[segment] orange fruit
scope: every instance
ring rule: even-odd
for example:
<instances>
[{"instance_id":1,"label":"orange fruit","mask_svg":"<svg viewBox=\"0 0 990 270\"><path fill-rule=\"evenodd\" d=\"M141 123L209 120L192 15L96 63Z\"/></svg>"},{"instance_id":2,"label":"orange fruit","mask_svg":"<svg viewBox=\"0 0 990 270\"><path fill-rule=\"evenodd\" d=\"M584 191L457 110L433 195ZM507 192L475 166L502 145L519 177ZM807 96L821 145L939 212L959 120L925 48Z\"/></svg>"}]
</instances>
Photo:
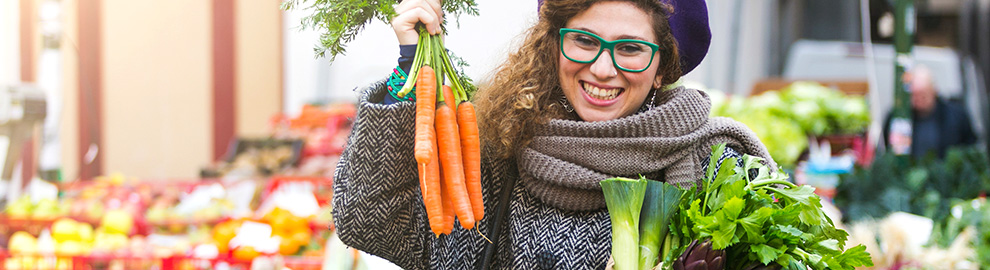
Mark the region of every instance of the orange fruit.
<instances>
[{"instance_id":1,"label":"orange fruit","mask_svg":"<svg viewBox=\"0 0 990 270\"><path fill-rule=\"evenodd\" d=\"M217 243L225 246L236 234L238 228L233 226L237 225L236 224L226 222L218 224L213 230L213 234L212 237Z\"/></svg>"},{"instance_id":2,"label":"orange fruit","mask_svg":"<svg viewBox=\"0 0 990 270\"><path fill-rule=\"evenodd\" d=\"M290 239L282 239L279 246L279 254L289 256L287 255L292 255L299 251L299 250L301 246L296 243Z\"/></svg>"},{"instance_id":3,"label":"orange fruit","mask_svg":"<svg viewBox=\"0 0 990 270\"><path fill-rule=\"evenodd\" d=\"M287 230L292 227L291 226L291 222L288 217L280 216L278 217L273 217L272 219L268 220L268 224L272 227L273 231L286 230Z\"/></svg>"},{"instance_id":4,"label":"orange fruit","mask_svg":"<svg viewBox=\"0 0 990 270\"><path fill-rule=\"evenodd\" d=\"M290 215L292 214L288 211L278 207L275 207L269 212L265 214L262 218L263 221L270 221L275 218L285 217L286 216Z\"/></svg>"},{"instance_id":5,"label":"orange fruit","mask_svg":"<svg viewBox=\"0 0 990 270\"><path fill-rule=\"evenodd\" d=\"M232 255L234 259L242 261L251 261L261 254L251 246L241 246L236 248L235 248Z\"/></svg>"},{"instance_id":6,"label":"orange fruit","mask_svg":"<svg viewBox=\"0 0 990 270\"><path fill-rule=\"evenodd\" d=\"M309 230L309 220L305 218L292 215L289 220L289 225L291 229L296 230Z\"/></svg>"},{"instance_id":7,"label":"orange fruit","mask_svg":"<svg viewBox=\"0 0 990 270\"><path fill-rule=\"evenodd\" d=\"M305 245L309 243L311 239L312 235L312 234L308 228L304 230L298 230L292 233L290 237L294 244L295 243L299 245Z\"/></svg>"}]
</instances>

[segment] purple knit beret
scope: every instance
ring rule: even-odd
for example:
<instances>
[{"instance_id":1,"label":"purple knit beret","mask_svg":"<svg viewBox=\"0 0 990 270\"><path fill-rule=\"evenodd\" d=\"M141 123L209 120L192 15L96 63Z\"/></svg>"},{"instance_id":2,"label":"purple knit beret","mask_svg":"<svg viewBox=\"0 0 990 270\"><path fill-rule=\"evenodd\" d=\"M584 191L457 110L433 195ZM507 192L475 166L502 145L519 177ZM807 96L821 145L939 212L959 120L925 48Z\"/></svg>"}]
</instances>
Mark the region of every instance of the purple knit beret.
<instances>
[{"instance_id":1,"label":"purple knit beret","mask_svg":"<svg viewBox=\"0 0 990 270\"><path fill-rule=\"evenodd\" d=\"M673 36L675 37L680 55L680 63L683 74L687 74L699 65L706 55L709 49L711 40L708 12L705 0L658 0L673 6L673 13L669 15L669 22ZM538 0L538 10L542 5L544 0Z\"/></svg>"}]
</instances>

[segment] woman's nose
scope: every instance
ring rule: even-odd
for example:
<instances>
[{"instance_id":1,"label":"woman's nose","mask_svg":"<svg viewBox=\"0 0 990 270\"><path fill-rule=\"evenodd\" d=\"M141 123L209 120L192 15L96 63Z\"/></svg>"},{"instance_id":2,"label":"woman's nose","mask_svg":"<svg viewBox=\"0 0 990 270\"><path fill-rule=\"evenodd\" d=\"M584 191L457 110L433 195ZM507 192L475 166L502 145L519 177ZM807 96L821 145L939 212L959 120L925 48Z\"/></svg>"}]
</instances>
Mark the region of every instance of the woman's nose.
<instances>
[{"instance_id":1,"label":"woman's nose","mask_svg":"<svg viewBox=\"0 0 990 270\"><path fill-rule=\"evenodd\" d=\"M613 63L610 51L606 50L601 53L601 54L591 66L591 70L592 74L598 78L603 80L612 78L616 76L618 72Z\"/></svg>"}]
</instances>

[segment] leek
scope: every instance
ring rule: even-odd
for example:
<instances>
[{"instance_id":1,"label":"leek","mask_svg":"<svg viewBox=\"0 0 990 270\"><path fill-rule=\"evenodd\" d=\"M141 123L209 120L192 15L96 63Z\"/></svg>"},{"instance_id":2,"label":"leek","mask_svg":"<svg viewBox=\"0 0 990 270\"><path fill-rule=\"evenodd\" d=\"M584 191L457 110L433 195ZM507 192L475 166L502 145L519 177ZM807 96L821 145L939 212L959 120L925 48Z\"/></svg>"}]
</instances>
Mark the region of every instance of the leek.
<instances>
[{"instance_id":1,"label":"leek","mask_svg":"<svg viewBox=\"0 0 990 270\"><path fill-rule=\"evenodd\" d=\"M680 200L685 191L675 186L657 181L648 180L640 178L648 183L646 189L640 217L639 244L640 249L639 260L639 269L651 269L657 265L661 247L668 233L670 220L677 211Z\"/></svg>"},{"instance_id":2,"label":"leek","mask_svg":"<svg viewBox=\"0 0 990 270\"><path fill-rule=\"evenodd\" d=\"M638 180L618 177L600 181L611 222L612 245L611 250L614 263L613 270L637 270L639 258L639 220L643 202L647 187L647 181L643 179Z\"/></svg>"}]
</instances>

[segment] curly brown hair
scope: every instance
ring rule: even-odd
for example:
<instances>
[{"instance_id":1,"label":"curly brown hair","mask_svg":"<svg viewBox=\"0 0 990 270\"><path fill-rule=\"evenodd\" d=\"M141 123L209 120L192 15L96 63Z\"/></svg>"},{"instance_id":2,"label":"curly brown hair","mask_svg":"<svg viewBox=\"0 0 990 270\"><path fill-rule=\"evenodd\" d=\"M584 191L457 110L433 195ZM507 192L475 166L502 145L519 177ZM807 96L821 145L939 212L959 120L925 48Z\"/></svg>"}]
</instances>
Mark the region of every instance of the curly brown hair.
<instances>
[{"instance_id":1,"label":"curly brown hair","mask_svg":"<svg viewBox=\"0 0 990 270\"><path fill-rule=\"evenodd\" d=\"M509 55L508 59L499 66L487 86L480 88L475 97L481 134L484 145L494 151L503 158L511 158L521 149L527 146L531 140L537 127L552 119L578 119L576 114L566 111L558 101L564 98L558 75L559 39L558 31L565 26L569 20L602 0L546 0L542 6L537 24L528 30L524 41L518 51ZM668 24L668 16L672 9L658 0L605 0L609 1L626 1L645 11L651 17L652 25L661 47L657 74L662 76L662 88L680 79L681 73L676 42Z\"/></svg>"}]
</instances>

